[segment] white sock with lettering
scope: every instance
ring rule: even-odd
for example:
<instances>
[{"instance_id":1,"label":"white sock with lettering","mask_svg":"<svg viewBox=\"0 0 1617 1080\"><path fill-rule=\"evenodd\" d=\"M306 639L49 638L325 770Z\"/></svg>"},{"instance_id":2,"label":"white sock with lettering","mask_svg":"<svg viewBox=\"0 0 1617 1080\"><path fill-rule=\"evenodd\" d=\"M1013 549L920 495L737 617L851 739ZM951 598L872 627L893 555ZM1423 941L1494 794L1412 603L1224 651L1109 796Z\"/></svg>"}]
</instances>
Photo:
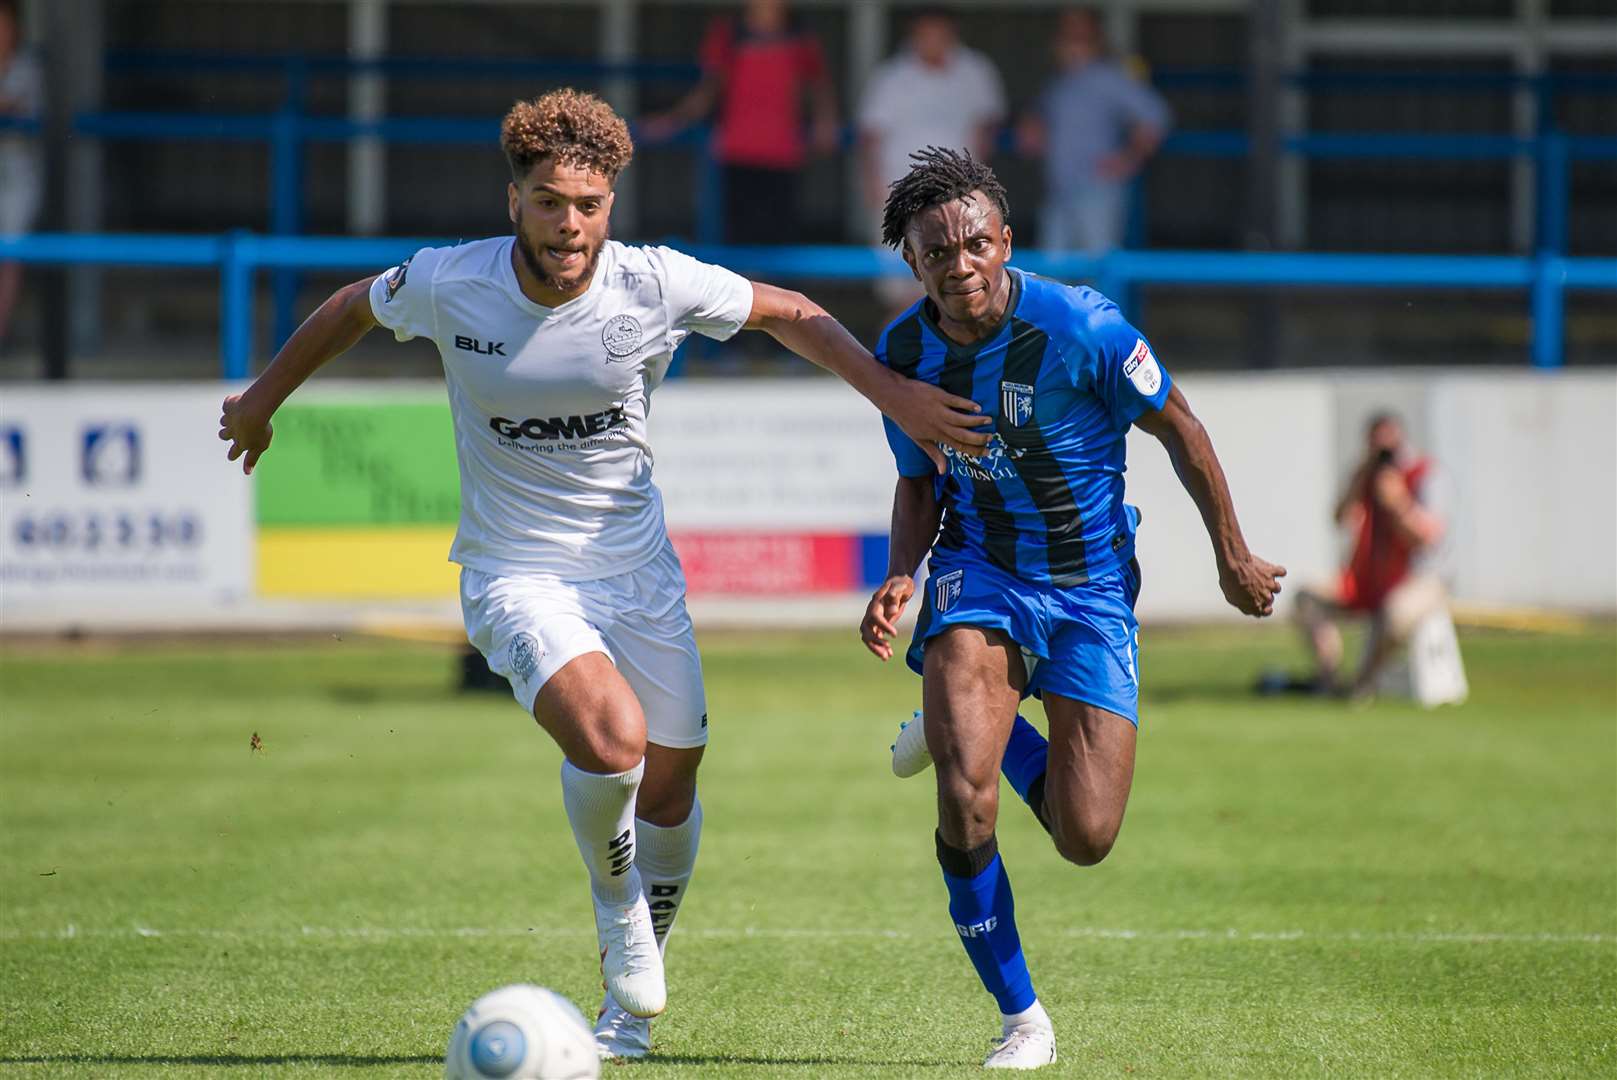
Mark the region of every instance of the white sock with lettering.
<instances>
[{"instance_id":1,"label":"white sock with lettering","mask_svg":"<svg viewBox=\"0 0 1617 1080\"><path fill-rule=\"evenodd\" d=\"M589 774L564 760L561 771L564 804L576 842L590 876L592 892L603 903L621 905L630 902L641 890L640 877L634 866L636 839L633 811L644 768L643 760L629 770L614 774Z\"/></svg>"},{"instance_id":2,"label":"white sock with lettering","mask_svg":"<svg viewBox=\"0 0 1617 1080\"><path fill-rule=\"evenodd\" d=\"M643 819L636 819L638 846L636 861L651 912L655 935L660 949L665 952L667 938L684 898L697 856L703 817L700 800L694 802L691 812L684 823L666 827L655 825Z\"/></svg>"}]
</instances>

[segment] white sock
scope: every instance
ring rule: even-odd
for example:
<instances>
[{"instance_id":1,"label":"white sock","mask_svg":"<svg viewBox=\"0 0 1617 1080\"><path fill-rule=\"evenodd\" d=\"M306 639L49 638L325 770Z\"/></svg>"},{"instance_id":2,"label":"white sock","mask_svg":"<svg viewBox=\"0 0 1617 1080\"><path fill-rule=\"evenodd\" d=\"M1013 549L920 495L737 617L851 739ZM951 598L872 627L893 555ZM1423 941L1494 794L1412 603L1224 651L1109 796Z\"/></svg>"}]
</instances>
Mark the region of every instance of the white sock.
<instances>
[{"instance_id":1,"label":"white sock","mask_svg":"<svg viewBox=\"0 0 1617 1080\"><path fill-rule=\"evenodd\" d=\"M651 911L655 935L660 949L666 952L666 940L685 896L698 851L703 816L699 800L694 802L688 818L681 824L665 827L636 818L638 844L636 862Z\"/></svg>"},{"instance_id":2,"label":"white sock","mask_svg":"<svg viewBox=\"0 0 1617 1080\"><path fill-rule=\"evenodd\" d=\"M1053 1024L1041 1003L1036 999L1028 1008L1015 1014L1002 1014L1002 1032L1007 1035L1017 1028L1029 1026L1052 1030Z\"/></svg>"},{"instance_id":3,"label":"white sock","mask_svg":"<svg viewBox=\"0 0 1617 1080\"><path fill-rule=\"evenodd\" d=\"M636 838L633 810L644 769L643 760L625 772L613 774L589 774L564 760L561 771L564 804L575 839L590 876L592 892L603 903L621 905L630 902L641 890L640 878L634 866Z\"/></svg>"}]
</instances>

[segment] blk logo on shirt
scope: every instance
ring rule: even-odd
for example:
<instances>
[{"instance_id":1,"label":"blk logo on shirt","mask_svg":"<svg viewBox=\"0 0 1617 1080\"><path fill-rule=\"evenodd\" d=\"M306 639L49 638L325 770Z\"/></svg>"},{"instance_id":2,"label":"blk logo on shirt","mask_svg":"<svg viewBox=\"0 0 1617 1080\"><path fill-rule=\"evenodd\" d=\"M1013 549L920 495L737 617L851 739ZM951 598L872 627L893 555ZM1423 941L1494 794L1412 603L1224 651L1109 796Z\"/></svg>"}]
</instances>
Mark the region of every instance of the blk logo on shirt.
<instances>
[{"instance_id":1,"label":"blk logo on shirt","mask_svg":"<svg viewBox=\"0 0 1617 1080\"><path fill-rule=\"evenodd\" d=\"M455 348L466 351L471 351L478 354L491 356L496 355L503 357L507 355L503 351L504 342L484 342L468 336L460 335L455 335L454 340Z\"/></svg>"}]
</instances>

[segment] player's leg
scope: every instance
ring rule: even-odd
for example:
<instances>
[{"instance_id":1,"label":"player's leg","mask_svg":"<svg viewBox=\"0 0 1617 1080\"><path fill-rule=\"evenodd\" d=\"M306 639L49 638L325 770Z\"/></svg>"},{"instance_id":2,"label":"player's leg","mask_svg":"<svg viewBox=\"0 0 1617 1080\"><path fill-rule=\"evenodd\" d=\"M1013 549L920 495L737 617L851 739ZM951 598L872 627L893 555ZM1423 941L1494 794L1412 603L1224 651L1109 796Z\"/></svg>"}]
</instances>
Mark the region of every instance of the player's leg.
<instances>
[{"instance_id":1,"label":"player's leg","mask_svg":"<svg viewBox=\"0 0 1617 1080\"><path fill-rule=\"evenodd\" d=\"M1138 565L1132 561L1099 580L1050 594L1056 617L1045 648L1049 656L1039 664L1028 688L1041 695L1049 723L1048 745L1032 725L1020 720L1009 735L1004 770L1007 777L1049 832L1061 856L1080 865L1093 865L1105 857L1118 835L1132 782L1138 705L1139 669L1138 626L1132 611L1141 586Z\"/></svg>"},{"instance_id":2,"label":"player's leg","mask_svg":"<svg viewBox=\"0 0 1617 1080\"><path fill-rule=\"evenodd\" d=\"M646 764L635 813L637 841L636 865L647 897L657 943L663 952L689 887L699 847L703 816L697 789L697 772L705 749L708 717L700 659L684 599L684 579L671 547L656 560L628 576L614 602L620 614L607 634L619 668L644 710L647 730ZM650 1024L625 1015L609 995L603 1002L596 1028L598 1047L610 1057L639 1057L650 1051Z\"/></svg>"},{"instance_id":3,"label":"player's leg","mask_svg":"<svg viewBox=\"0 0 1617 1080\"><path fill-rule=\"evenodd\" d=\"M635 865L634 809L644 770L646 719L631 688L617 670L599 629L587 619L585 586L548 579L502 578L469 570L462 573L462 602L469 638L484 654L493 670L509 680L514 695L557 744L565 756L561 771L563 800L574 837L589 875L605 982L624 1007L646 1017L662 1011L666 998L661 961L652 929L651 916Z\"/></svg>"},{"instance_id":4,"label":"player's leg","mask_svg":"<svg viewBox=\"0 0 1617 1080\"><path fill-rule=\"evenodd\" d=\"M570 660L545 682L534 700L534 716L563 750L562 783L564 804L572 830L590 877L604 981L608 992L632 1014L645 1018L660 1013L667 1003L664 975L647 898L636 863L637 844L635 808L645 769L645 721L634 694L606 653L593 650Z\"/></svg>"},{"instance_id":5,"label":"player's leg","mask_svg":"<svg viewBox=\"0 0 1617 1080\"><path fill-rule=\"evenodd\" d=\"M1003 1037L985 1063L992 1067L1027 1068L1055 1061L1053 1027L1034 991L1016 927L1011 884L997 848L996 835L1000 759L1016 709L1025 675L1018 648L1002 631L955 625L926 640L924 659L923 694L926 739L935 766L938 797L937 855L948 892L951 921L982 983L996 1001L1001 1014Z\"/></svg>"},{"instance_id":6,"label":"player's leg","mask_svg":"<svg viewBox=\"0 0 1617 1080\"><path fill-rule=\"evenodd\" d=\"M1094 705L1047 693L1044 702L1050 730L1047 770L1034 782L1028 798L1049 830L1058 852L1067 860L1083 867L1099 863L1111 850L1121 826L1131 788L1135 762L1136 728L1126 717Z\"/></svg>"}]
</instances>

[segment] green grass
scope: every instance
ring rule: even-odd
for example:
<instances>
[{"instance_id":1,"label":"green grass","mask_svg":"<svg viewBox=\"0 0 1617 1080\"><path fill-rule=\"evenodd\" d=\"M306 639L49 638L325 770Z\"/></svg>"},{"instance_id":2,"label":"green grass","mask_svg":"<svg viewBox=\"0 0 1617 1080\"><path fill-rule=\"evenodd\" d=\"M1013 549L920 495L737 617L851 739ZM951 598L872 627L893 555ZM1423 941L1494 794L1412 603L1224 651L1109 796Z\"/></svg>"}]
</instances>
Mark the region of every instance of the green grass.
<instances>
[{"instance_id":1,"label":"green grass","mask_svg":"<svg viewBox=\"0 0 1617 1080\"><path fill-rule=\"evenodd\" d=\"M0 655L0 1076L433 1076L457 1013L480 992L509 981L539 981L592 1011L598 992L586 884L559 805L557 753L507 698L462 699L449 693L453 655L426 646L354 641L8 650ZM1147 634L1144 724L1134 796L1118 847L1100 868L1063 865L1031 817L1010 799L1000 831L1036 983L1058 1026L1061 1076L1617 1076L1617 636L1609 626L1580 635L1471 635L1464 641L1474 694L1467 707L1427 713L1392 703L1356 712L1328 702L1250 698L1243 689L1266 661L1296 657L1280 629ZM719 636L704 640L713 725L703 789L708 824L693 890L668 954L672 1009L655 1027L659 1059L605 1070L613 1077L975 1077L996 1019L949 927L933 853L931 780L895 781L886 770L887 742L919 693L912 675L862 658L850 633L827 636Z\"/></svg>"}]
</instances>

